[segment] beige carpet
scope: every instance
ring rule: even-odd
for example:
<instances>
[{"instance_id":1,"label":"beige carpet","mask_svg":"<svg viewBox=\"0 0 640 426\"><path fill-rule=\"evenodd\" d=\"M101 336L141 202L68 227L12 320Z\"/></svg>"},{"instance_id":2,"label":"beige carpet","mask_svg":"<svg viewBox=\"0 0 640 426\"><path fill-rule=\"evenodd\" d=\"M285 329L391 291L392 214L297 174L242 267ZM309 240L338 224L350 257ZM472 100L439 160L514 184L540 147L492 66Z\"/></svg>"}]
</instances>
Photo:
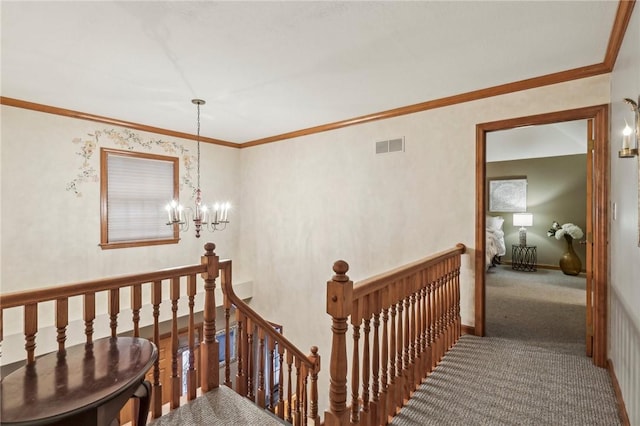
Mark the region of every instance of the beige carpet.
<instances>
[{"instance_id":1,"label":"beige carpet","mask_svg":"<svg viewBox=\"0 0 640 426\"><path fill-rule=\"evenodd\" d=\"M499 337L517 340L577 355L585 355L585 314L586 294L585 290L586 280L584 276L568 276L557 270L540 269L536 272L525 272L513 271L507 264L490 269L486 276L486 335L490 337Z\"/></svg>"},{"instance_id":2,"label":"beige carpet","mask_svg":"<svg viewBox=\"0 0 640 426\"><path fill-rule=\"evenodd\" d=\"M262 409L226 386L221 386L170 412L147 424L157 426L191 426L214 425L245 426L277 426L285 423L267 411Z\"/></svg>"}]
</instances>

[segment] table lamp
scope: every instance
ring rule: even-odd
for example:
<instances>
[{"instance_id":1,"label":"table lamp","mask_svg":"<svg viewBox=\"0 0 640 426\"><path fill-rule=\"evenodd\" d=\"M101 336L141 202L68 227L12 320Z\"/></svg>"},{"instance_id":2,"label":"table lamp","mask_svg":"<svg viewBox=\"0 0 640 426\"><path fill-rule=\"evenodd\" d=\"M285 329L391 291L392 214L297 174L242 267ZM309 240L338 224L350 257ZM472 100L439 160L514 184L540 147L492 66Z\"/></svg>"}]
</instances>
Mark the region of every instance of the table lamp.
<instances>
[{"instance_id":1,"label":"table lamp","mask_svg":"<svg viewBox=\"0 0 640 426\"><path fill-rule=\"evenodd\" d=\"M530 213L514 213L513 216L513 226L520 226L519 233L519 246L526 246L526 227L532 226L533 222L533 215Z\"/></svg>"}]
</instances>

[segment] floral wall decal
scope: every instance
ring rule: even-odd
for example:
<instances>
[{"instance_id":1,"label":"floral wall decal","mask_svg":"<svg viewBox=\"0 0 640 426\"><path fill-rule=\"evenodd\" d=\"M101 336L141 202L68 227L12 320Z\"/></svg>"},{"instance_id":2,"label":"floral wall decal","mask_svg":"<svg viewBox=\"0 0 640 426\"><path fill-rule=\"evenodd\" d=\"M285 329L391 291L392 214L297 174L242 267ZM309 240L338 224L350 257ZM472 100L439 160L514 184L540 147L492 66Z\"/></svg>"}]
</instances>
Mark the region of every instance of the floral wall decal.
<instances>
[{"instance_id":1,"label":"floral wall decal","mask_svg":"<svg viewBox=\"0 0 640 426\"><path fill-rule=\"evenodd\" d=\"M108 129L106 130L98 130L88 134L86 138L73 138L72 143L79 145L79 150L75 153L82 158L82 162L78 168L78 172L74 179L67 184L66 190L74 193L78 197L83 197L79 187L84 183L99 182L99 171L92 163L92 158L97 149L101 144L101 138L106 138L109 146L114 145L123 150L145 150L150 151L155 148L161 150L166 154L181 156L184 169L181 178L180 190L187 185L195 194L195 185L191 174L194 166L194 158L184 146L176 142L165 141L160 139L144 139L139 135L128 129L119 130ZM103 140L101 145L106 145Z\"/></svg>"}]
</instances>

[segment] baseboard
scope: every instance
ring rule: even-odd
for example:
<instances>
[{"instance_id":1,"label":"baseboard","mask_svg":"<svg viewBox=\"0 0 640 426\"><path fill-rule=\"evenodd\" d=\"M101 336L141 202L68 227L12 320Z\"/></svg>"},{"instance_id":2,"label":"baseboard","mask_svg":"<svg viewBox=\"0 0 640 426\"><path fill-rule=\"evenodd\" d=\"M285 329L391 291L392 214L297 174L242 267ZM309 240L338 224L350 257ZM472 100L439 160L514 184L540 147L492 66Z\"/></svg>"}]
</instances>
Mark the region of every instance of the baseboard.
<instances>
[{"instance_id":1,"label":"baseboard","mask_svg":"<svg viewBox=\"0 0 640 426\"><path fill-rule=\"evenodd\" d=\"M461 334L466 334L475 335L475 327L462 324L461 327Z\"/></svg>"},{"instance_id":2,"label":"baseboard","mask_svg":"<svg viewBox=\"0 0 640 426\"><path fill-rule=\"evenodd\" d=\"M556 265L542 264L536 264L536 268L539 269L555 270L558 271L560 270L560 267ZM503 260L501 263L504 265L511 265L513 261L509 260ZM584 275L587 271L584 269L582 270L581 270L580 274Z\"/></svg>"},{"instance_id":3,"label":"baseboard","mask_svg":"<svg viewBox=\"0 0 640 426\"><path fill-rule=\"evenodd\" d=\"M611 378L614 389L614 392L616 397L619 415L621 421L623 426L630 426L630 423L621 391L614 369L611 359L607 359L607 369Z\"/></svg>"}]
</instances>

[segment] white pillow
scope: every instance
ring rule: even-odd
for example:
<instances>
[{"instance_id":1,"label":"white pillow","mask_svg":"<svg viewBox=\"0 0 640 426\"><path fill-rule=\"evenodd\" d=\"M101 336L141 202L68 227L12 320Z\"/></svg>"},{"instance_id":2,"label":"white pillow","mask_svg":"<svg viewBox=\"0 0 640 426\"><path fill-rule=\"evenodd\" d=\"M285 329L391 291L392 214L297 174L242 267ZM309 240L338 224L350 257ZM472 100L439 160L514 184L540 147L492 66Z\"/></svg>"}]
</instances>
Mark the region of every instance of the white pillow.
<instances>
[{"instance_id":1,"label":"white pillow","mask_svg":"<svg viewBox=\"0 0 640 426\"><path fill-rule=\"evenodd\" d=\"M496 216L496 217L488 215L486 217L486 228L490 230L498 230L502 229L502 227L504 220L501 216Z\"/></svg>"}]
</instances>

